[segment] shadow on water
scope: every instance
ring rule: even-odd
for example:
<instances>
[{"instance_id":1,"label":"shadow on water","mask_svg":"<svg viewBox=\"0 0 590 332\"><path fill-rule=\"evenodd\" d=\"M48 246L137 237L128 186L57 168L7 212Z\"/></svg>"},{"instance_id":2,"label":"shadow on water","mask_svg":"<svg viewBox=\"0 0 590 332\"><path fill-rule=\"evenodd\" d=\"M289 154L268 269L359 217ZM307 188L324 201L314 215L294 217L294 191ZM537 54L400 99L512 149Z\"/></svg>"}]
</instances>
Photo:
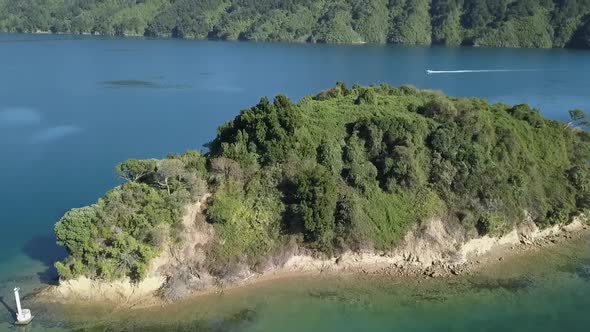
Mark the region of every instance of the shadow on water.
<instances>
[{"instance_id":1,"label":"shadow on water","mask_svg":"<svg viewBox=\"0 0 590 332\"><path fill-rule=\"evenodd\" d=\"M6 310L10 315L11 317L15 317L16 313L16 311L6 303L5 298L2 296L0 296L0 304L2 304Z\"/></svg>"},{"instance_id":2,"label":"shadow on water","mask_svg":"<svg viewBox=\"0 0 590 332\"><path fill-rule=\"evenodd\" d=\"M160 84L156 82L143 80L136 80L130 79L128 80L115 80L105 81L99 82L100 85L111 88L150 88L155 89L162 88Z\"/></svg>"},{"instance_id":3,"label":"shadow on water","mask_svg":"<svg viewBox=\"0 0 590 332\"><path fill-rule=\"evenodd\" d=\"M477 280L477 279L470 280L470 285L473 289L482 290L492 291L502 289L510 292L514 292L528 289L534 285L534 281L526 276L522 278L498 279Z\"/></svg>"},{"instance_id":4,"label":"shadow on water","mask_svg":"<svg viewBox=\"0 0 590 332\"><path fill-rule=\"evenodd\" d=\"M58 246L53 235L40 235L34 237L26 243L22 249L22 252L26 254L30 258L43 264L46 269L38 274L40 282L51 285L57 284L58 276L54 266L54 262L62 260L68 256L65 248Z\"/></svg>"},{"instance_id":5,"label":"shadow on water","mask_svg":"<svg viewBox=\"0 0 590 332\"><path fill-rule=\"evenodd\" d=\"M105 88L114 89L123 89L127 88L144 89L183 89L189 87L184 85L169 85L154 81L146 80L126 79L128 80L116 80L102 81L97 83Z\"/></svg>"},{"instance_id":6,"label":"shadow on water","mask_svg":"<svg viewBox=\"0 0 590 332\"><path fill-rule=\"evenodd\" d=\"M586 262L577 264L570 264L559 270L562 272L564 272L572 274L583 280L588 281L590 282L590 261Z\"/></svg>"},{"instance_id":7,"label":"shadow on water","mask_svg":"<svg viewBox=\"0 0 590 332\"><path fill-rule=\"evenodd\" d=\"M321 301L337 303L351 309L370 310L373 306L373 302L361 294L350 293L340 292L329 290L310 290L307 295L311 297Z\"/></svg>"},{"instance_id":8,"label":"shadow on water","mask_svg":"<svg viewBox=\"0 0 590 332\"><path fill-rule=\"evenodd\" d=\"M414 299L421 302L437 302L441 303L446 301L447 297L443 295L439 294L441 292L431 291L428 293L423 293L413 294L412 297Z\"/></svg>"},{"instance_id":9,"label":"shadow on water","mask_svg":"<svg viewBox=\"0 0 590 332\"><path fill-rule=\"evenodd\" d=\"M335 291L329 290L310 290L308 293L309 296L320 300L340 301L344 301L345 297L339 293Z\"/></svg>"},{"instance_id":10,"label":"shadow on water","mask_svg":"<svg viewBox=\"0 0 590 332\"><path fill-rule=\"evenodd\" d=\"M590 264L589 266L585 266L579 269L579 271L577 271L577 275L582 279L588 281L590 281Z\"/></svg>"},{"instance_id":11,"label":"shadow on water","mask_svg":"<svg viewBox=\"0 0 590 332\"><path fill-rule=\"evenodd\" d=\"M218 332L241 331L246 329L249 325L255 321L257 314L254 309L245 308L230 314L218 320L209 321L207 320L185 320L173 323L160 322L128 321L119 322L115 321L107 323L102 322L98 324L94 324L91 322L87 322L82 326L67 326L70 331L140 331L145 332L158 331L171 331L178 332L182 331L201 332Z\"/></svg>"},{"instance_id":12,"label":"shadow on water","mask_svg":"<svg viewBox=\"0 0 590 332\"><path fill-rule=\"evenodd\" d=\"M138 49L126 48L107 48L109 49L104 49L105 52L113 52L117 53L128 52L135 52L139 51Z\"/></svg>"},{"instance_id":13,"label":"shadow on water","mask_svg":"<svg viewBox=\"0 0 590 332\"><path fill-rule=\"evenodd\" d=\"M587 253L583 256L568 260L557 269L557 271L567 273L574 275L583 280L590 282L590 243L587 243L582 252Z\"/></svg>"}]
</instances>

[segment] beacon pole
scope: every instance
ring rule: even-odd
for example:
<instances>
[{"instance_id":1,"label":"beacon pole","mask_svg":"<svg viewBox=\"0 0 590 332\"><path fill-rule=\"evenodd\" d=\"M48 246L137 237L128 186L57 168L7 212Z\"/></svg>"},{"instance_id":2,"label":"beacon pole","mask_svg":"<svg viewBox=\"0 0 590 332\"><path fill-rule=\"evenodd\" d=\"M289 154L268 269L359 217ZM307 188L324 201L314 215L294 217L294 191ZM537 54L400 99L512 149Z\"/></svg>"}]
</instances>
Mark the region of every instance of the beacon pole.
<instances>
[{"instance_id":1,"label":"beacon pole","mask_svg":"<svg viewBox=\"0 0 590 332\"><path fill-rule=\"evenodd\" d=\"M33 318L29 309L22 309L20 300L20 296L19 294L20 288L15 286L14 291L14 292L17 309L16 321L15 324L20 325L26 325L30 323Z\"/></svg>"},{"instance_id":2,"label":"beacon pole","mask_svg":"<svg viewBox=\"0 0 590 332\"><path fill-rule=\"evenodd\" d=\"M20 289L19 287L15 287L14 290L15 297L17 309L17 317L23 316L22 315L22 311L20 299L19 293Z\"/></svg>"}]
</instances>

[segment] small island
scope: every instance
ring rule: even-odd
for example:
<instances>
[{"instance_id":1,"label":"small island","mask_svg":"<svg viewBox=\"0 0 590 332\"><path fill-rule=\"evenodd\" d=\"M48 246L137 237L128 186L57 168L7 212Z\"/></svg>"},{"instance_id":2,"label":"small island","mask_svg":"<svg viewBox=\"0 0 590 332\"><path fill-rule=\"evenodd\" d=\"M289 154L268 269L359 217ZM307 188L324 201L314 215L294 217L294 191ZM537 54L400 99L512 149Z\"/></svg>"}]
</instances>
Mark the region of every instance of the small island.
<instances>
[{"instance_id":1,"label":"small island","mask_svg":"<svg viewBox=\"0 0 590 332\"><path fill-rule=\"evenodd\" d=\"M527 105L490 104L486 100L447 97L441 92L385 85L349 88L339 82L334 88L294 103L282 94L271 100L263 97L256 106L241 111L235 119L219 127L217 136L207 145L208 152L190 151L161 160L128 160L115 168L124 183L105 194L95 205L69 210L55 226L56 241L67 248L70 257L55 264L61 280L61 294L75 294L74 288L90 283L127 284L136 287L150 278L149 294L174 301L194 292L215 289L281 270L298 271L333 269L355 266L390 266L411 265L432 276L438 273L433 267L439 265L457 275L460 266L496 245L522 243L566 229L587 228L585 214L590 205L590 135L578 127L586 117L581 110L571 110L572 122L568 124L546 119Z\"/></svg>"}]
</instances>

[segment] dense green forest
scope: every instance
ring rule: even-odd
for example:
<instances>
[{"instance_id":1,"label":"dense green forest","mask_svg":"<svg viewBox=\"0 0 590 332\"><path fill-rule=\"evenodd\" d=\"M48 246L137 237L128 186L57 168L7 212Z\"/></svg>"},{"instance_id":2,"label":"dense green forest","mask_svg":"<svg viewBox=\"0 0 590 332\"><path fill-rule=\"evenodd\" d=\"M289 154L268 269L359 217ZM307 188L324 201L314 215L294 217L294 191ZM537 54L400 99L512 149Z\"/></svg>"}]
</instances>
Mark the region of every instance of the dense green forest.
<instances>
[{"instance_id":1,"label":"dense green forest","mask_svg":"<svg viewBox=\"0 0 590 332\"><path fill-rule=\"evenodd\" d=\"M88 33L105 35L168 36L183 38L268 41L341 43L377 43L465 45L502 47L590 47L590 0L211 0L0 0L0 31L29 32L47 31L63 33Z\"/></svg>"},{"instance_id":2,"label":"dense green forest","mask_svg":"<svg viewBox=\"0 0 590 332\"><path fill-rule=\"evenodd\" d=\"M135 280L144 277L149 261L163 248L177 241L183 229L180 221L185 205L208 192L213 193L205 217L215 230L216 238L207 250L208 266L200 267L216 274L238 262L254 266L263 259L273 255L289 241L328 256L344 251L372 248L382 250L393 248L413 224L434 217L462 226L468 238L506 232L528 215L541 227L562 223L590 207L590 134L577 126L586 124L582 110L569 111L573 121L567 124L545 119L527 105L490 104L484 100L445 97L441 92L423 91L407 86L396 88L386 85L348 88L342 84L295 104L280 94L272 102L266 98L219 128L217 137L209 143L207 154L191 151L162 160L129 160L116 167L116 172L125 182L108 193L94 205L71 210L55 226L57 241L68 249L71 257L55 265L63 279L81 275L109 279L127 276Z\"/></svg>"}]
</instances>

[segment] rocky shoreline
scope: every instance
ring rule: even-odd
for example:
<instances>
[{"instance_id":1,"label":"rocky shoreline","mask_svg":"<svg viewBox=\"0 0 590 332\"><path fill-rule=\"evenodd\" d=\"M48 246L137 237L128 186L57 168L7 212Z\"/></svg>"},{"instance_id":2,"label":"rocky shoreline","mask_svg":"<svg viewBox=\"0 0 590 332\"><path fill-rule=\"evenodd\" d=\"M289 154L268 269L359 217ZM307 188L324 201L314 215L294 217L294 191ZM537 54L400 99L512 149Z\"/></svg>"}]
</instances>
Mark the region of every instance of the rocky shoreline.
<instances>
[{"instance_id":1,"label":"rocky shoreline","mask_svg":"<svg viewBox=\"0 0 590 332\"><path fill-rule=\"evenodd\" d=\"M554 246L590 235L590 229L584 215L574 218L571 223L541 230L529 219L518 225L510 232L500 237L486 236L467 240L461 229L446 224L440 219L432 219L412 229L395 250L388 252L347 252L337 257L327 259L315 258L308 252L294 247L279 259L273 257L261 268L254 269L244 266L225 277L213 276L205 272L192 269L197 260L206 259L193 242L205 243L212 238L212 230L207 228L203 221L195 222L202 211L204 200L188 208L185 227L193 228L187 229L184 247L167 251L155 260L148 278L139 283L132 283L128 280L109 282L81 278L61 282L59 286L48 287L37 296L38 301L69 304L96 304L109 303L126 308L138 308L162 305L189 297L215 293L223 293L226 289L244 286L257 282L299 276L321 276L333 274L360 274L389 276L393 278L450 278L462 275L471 275L508 257L535 253L549 246Z\"/></svg>"},{"instance_id":2,"label":"rocky shoreline","mask_svg":"<svg viewBox=\"0 0 590 332\"><path fill-rule=\"evenodd\" d=\"M447 251L434 252L428 248L417 252L408 249L407 245L391 253L347 253L330 260L320 260L305 256L294 256L283 266L269 273L278 275L285 274L304 274L355 273L385 275L395 277L411 277L440 278L474 274L480 270L505 259L514 256L537 253L547 247L554 246L579 239L590 235L590 228L586 223L583 215L566 225L559 225L540 231L531 220L518 226L511 232L499 238L485 236L467 241L457 252ZM440 239L433 239L440 245ZM447 245L455 245L447 242Z\"/></svg>"},{"instance_id":3,"label":"rocky shoreline","mask_svg":"<svg viewBox=\"0 0 590 332\"><path fill-rule=\"evenodd\" d=\"M410 265L394 265L393 268L386 268L378 273L391 276L406 277L445 278L463 275L475 275L481 270L489 267L494 264L516 256L520 256L532 254L539 254L545 249L581 239L590 236L590 228L585 225L572 228L564 226L558 231L542 237L533 237L522 234L518 243L497 247L488 252L465 263L456 265L441 263L435 263L430 266L424 267L418 267Z\"/></svg>"}]
</instances>

